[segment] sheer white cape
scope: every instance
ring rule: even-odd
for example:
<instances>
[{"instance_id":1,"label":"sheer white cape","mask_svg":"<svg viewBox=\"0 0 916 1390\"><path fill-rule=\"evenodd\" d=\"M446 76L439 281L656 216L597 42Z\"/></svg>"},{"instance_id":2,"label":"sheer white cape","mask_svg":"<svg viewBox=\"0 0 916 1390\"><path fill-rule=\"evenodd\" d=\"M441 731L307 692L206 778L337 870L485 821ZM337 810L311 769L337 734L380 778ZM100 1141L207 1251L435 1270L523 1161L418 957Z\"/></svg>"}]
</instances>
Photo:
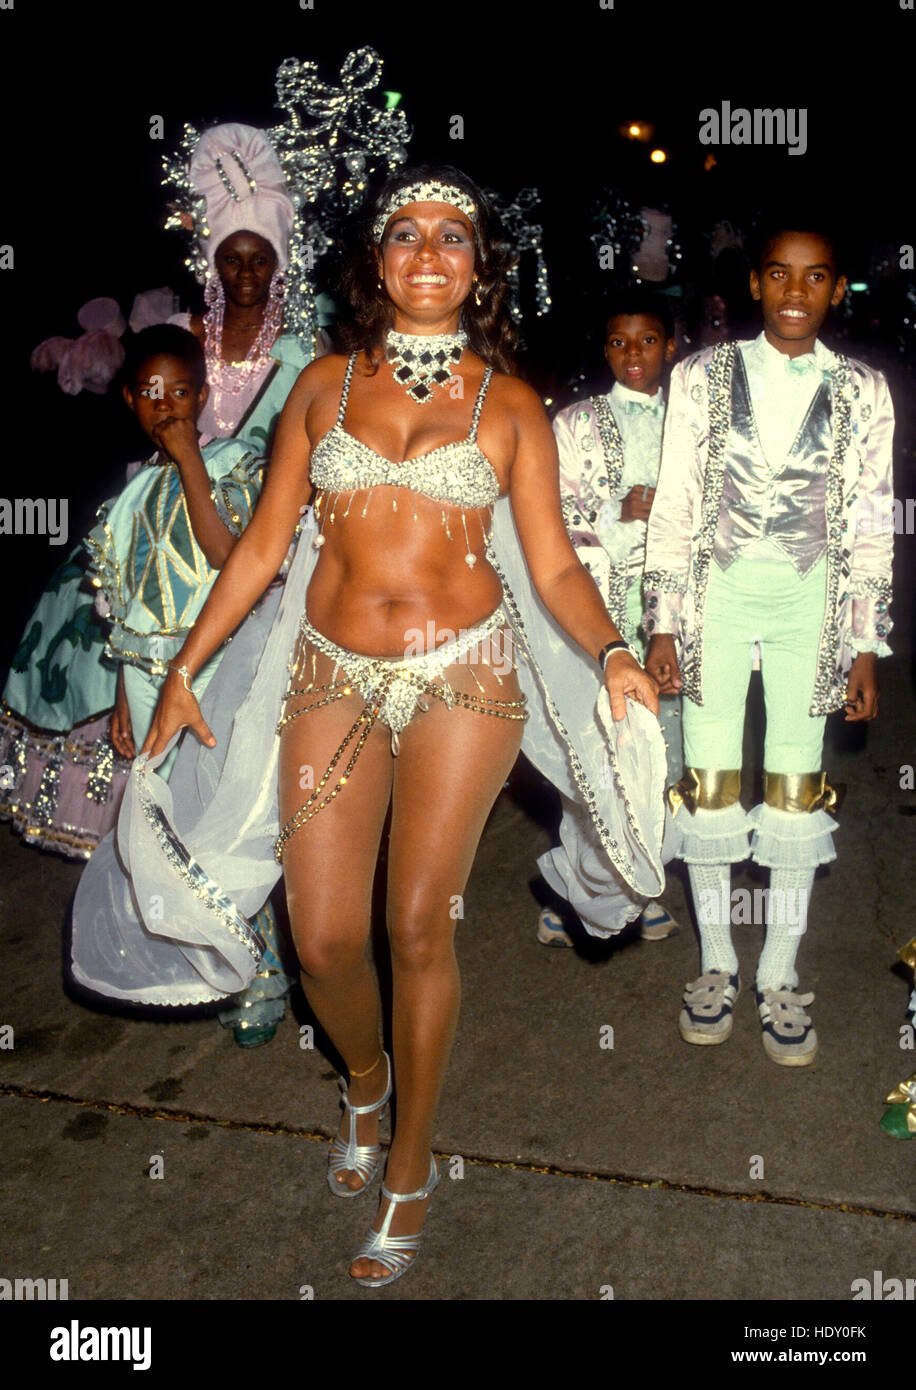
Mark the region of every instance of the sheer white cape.
<instances>
[{"instance_id":1,"label":"sheer white cape","mask_svg":"<svg viewBox=\"0 0 916 1390\"><path fill-rule=\"evenodd\" d=\"M249 921L263 905L281 872L272 852L279 829L277 789L278 723L307 588L319 554L311 544L317 529L308 512L284 587L270 590L234 636L203 699L202 711L218 742L212 750L187 733L167 785L155 772L176 740L157 759L135 758L117 826L88 861L74 901L71 951L73 975L80 984L111 998L175 1006L213 1001L245 989L256 972L263 943ZM665 750L656 718L630 701L627 718L617 725L611 720L599 668L571 641L542 605L531 584L507 498L495 504L489 558L499 573L520 659L519 677L530 706L522 751L563 794L583 806L583 853L604 876L600 919L589 927L602 936L620 930L664 884L661 852L664 823Z\"/></svg>"}]
</instances>

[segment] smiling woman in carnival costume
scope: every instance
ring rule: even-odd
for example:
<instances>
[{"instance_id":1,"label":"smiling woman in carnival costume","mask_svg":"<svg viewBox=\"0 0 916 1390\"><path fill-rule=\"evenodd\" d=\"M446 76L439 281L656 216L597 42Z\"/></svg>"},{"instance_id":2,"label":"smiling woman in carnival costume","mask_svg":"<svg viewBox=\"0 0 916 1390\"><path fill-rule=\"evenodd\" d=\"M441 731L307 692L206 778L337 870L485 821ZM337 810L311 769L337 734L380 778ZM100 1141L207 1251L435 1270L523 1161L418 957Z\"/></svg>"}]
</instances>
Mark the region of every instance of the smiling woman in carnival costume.
<instances>
[{"instance_id":1,"label":"smiling woman in carnival costume","mask_svg":"<svg viewBox=\"0 0 916 1390\"><path fill-rule=\"evenodd\" d=\"M395 1087L399 1104L378 1214L349 1272L372 1288L402 1275L413 1263L437 1169L430 1151L436 1109L457 1021L459 982L453 942L456 915L486 818L522 745L543 772L588 806L600 845L620 876L618 931L664 883L659 859L664 758L655 686L627 648L568 538L560 511L557 451L538 396L508 372L513 334L505 302L507 258L494 233L490 206L472 182L449 167L401 173L384 185L345 279L355 317L348 356L324 356L302 373L280 421L268 478L253 520L231 554L189 639L173 658L150 734L133 771L118 836L133 895L87 875L74 911L73 968L82 981L118 998L149 998L159 959L173 961L171 1003L204 996L252 970L259 944L243 914L258 908L282 867L305 995L349 1070L341 1132L332 1144L328 1182L337 1197L362 1194L380 1169L378 1118ZM224 708L194 699L194 678L220 644L239 629L220 674L243 662L256 617L238 628L280 565L308 498L313 499L277 614L246 696L236 692L231 729ZM387 915L393 970L393 1063L379 1045L379 998L366 956L373 877L390 803ZM194 776L214 789L195 825L153 772L185 725L203 740ZM151 892L159 894L167 924L132 917ZM98 920L98 897L119 902L116 925Z\"/></svg>"}]
</instances>

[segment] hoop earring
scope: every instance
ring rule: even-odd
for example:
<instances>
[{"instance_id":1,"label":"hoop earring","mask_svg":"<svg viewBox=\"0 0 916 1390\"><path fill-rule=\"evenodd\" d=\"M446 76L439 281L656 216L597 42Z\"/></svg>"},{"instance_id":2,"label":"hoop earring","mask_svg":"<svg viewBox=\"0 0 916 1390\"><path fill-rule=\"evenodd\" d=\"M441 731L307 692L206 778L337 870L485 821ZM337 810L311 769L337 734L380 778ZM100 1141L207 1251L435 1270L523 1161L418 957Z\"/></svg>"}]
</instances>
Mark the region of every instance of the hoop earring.
<instances>
[{"instance_id":1,"label":"hoop earring","mask_svg":"<svg viewBox=\"0 0 916 1390\"><path fill-rule=\"evenodd\" d=\"M475 281L475 287L474 296L476 305L480 307L482 303L479 282Z\"/></svg>"}]
</instances>

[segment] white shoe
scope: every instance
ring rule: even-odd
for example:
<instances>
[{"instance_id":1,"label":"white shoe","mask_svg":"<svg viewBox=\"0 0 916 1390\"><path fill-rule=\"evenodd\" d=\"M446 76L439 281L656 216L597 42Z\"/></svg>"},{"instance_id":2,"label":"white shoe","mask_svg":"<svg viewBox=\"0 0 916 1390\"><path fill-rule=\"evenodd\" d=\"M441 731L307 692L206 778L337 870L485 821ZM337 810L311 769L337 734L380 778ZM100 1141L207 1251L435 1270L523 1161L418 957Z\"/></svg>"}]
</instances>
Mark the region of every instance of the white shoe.
<instances>
[{"instance_id":1,"label":"white shoe","mask_svg":"<svg viewBox=\"0 0 916 1390\"><path fill-rule=\"evenodd\" d=\"M679 933L680 925L659 901L652 901L644 908L640 918L640 936L642 940L659 941Z\"/></svg>"},{"instance_id":2,"label":"white shoe","mask_svg":"<svg viewBox=\"0 0 916 1390\"><path fill-rule=\"evenodd\" d=\"M727 971L710 970L692 982L687 984L683 998L684 1006L679 1017L679 1030L684 1041L698 1045L715 1045L724 1042L732 1031L732 1016L734 1004L740 992L740 982L737 974L730 975Z\"/></svg>"},{"instance_id":3,"label":"white shoe","mask_svg":"<svg viewBox=\"0 0 916 1390\"><path fill-rule=\"evenodd\" d=\"M784 1066L802 1066L810 1064L814 1059L818 1046L817 1036L806 1010L815 998L813 993L797 994L793 987L785 985L777 989L755 990L763 1032L762 1037L764 1049L772 1061Z\"/></svg>"},{"instance_id":4,"label":"white shoe","mask_svg":"<svg viewBox=\"0 0 916 1390\"><path fill-rule=\"evenodd\" d=\"M540 943L550 946L559 946L572 947L573 943L563 927L563 920L559 915L547 908L540 911L538 921L537 938Z\"/></svg>"}]
</instances>

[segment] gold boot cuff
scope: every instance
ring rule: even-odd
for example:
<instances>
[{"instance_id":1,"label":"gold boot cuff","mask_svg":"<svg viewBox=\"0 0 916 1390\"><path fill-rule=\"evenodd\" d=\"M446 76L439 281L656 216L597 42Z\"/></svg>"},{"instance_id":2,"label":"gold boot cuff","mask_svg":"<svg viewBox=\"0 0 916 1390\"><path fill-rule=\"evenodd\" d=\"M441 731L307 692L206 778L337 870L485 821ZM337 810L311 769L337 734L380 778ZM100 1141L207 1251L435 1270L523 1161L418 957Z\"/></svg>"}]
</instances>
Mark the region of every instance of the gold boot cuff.
<instances>
[{"instance_id":1,"label":"gold boot cuff","mask_svg":"<svg viewBox=\"0 0 916 1390\"><path fill-rule=\"evenodd\" d=\"M916 981L916 936L902 948L898 953L899 958L914 974L914 981Z\"/></svg>"},{"instance_id":2,"label":"gold boot cuff","mask_svg":"<svg viewBox=\"0 0 916 1390\"><path fill-rule=\"evenodd\" d=\"M726 808L738 803L740 795L740 769L723 770L715 769L700 769L688 767L680 781L669 789L667 794L670 808L674 814L683 804L692 815L697 808L714 810Z\"/></svg>"},{"instance_id":3,"label":"gold boot cuff","mask_svg":"<svg viewBox=\"0 0 916 1390\"><path fill-rule=\"evenodd\" d=\"M767 805L779 810L798 813L809 813L822 809L834 812L838 809L840 797L837 790L830 785L825 772L815 772L795 774L774 774L763 771L764 800Z\"/></svg>"}]
</instances>

